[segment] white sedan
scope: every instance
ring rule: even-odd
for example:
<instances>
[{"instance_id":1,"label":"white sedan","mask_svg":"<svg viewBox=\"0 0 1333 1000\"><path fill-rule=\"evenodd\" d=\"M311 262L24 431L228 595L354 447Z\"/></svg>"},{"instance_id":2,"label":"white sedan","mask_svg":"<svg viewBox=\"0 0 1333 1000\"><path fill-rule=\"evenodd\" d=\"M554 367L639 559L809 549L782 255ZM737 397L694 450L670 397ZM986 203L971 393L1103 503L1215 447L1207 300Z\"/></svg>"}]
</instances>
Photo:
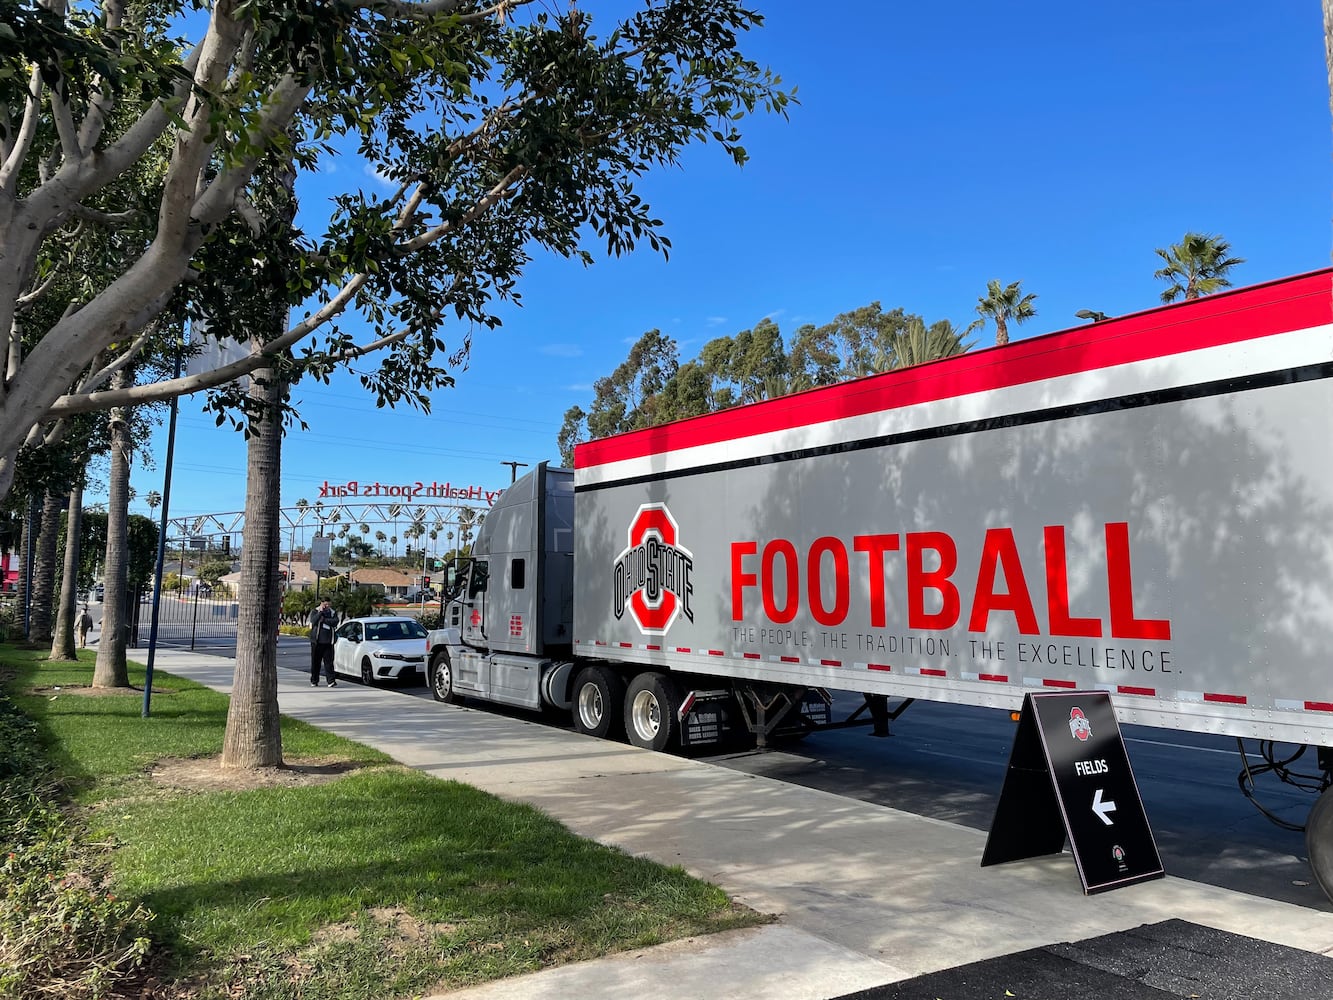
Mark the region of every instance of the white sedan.
<instances>
[{"instance_id":1,"label":"white sedan","mask_svg":"<svg viewBox=\"0 0 1333 1000\"><path fill-rule=\"evenodd\" d=\"M339 626L335 634L334 653L334 672L358 678L367 685L380 680L424 676L426 629L414 618L386 616L350 619Z\"/></svg>"}]
</instances>

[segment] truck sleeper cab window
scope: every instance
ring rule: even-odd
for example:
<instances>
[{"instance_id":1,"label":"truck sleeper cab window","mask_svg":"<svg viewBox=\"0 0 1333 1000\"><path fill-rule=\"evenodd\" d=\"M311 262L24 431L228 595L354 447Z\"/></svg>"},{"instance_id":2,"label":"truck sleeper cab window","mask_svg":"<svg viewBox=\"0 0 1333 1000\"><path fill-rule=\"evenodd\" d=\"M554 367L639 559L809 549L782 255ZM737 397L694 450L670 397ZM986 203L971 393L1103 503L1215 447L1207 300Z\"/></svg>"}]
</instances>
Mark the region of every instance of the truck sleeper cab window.
<instances>
[{"instance_id":1,"label":"truck sleeper cab window","mask_svg":"<svg viewBox=\"0 0 1333 1000\"><path fill-rule=\"evenodd\" d=\"M525 560L522 558L516 558L511 560L510 574L511 588L515 590L521 590L525 588Z\"/></svg>"}]
</instances>

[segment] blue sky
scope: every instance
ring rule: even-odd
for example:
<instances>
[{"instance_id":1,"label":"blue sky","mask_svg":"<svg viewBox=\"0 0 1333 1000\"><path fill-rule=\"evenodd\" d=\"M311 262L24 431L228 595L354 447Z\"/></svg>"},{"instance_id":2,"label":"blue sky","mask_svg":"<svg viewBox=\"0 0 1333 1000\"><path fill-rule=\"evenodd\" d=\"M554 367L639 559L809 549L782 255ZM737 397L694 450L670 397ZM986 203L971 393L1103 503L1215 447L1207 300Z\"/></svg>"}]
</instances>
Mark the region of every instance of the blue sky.
<instances>
[{"instance_id":1,"label":"blue sky","mask_svg":"<svg viewBox=\"0 0 1333 1000\"><path fill-rule=\"evenodd\" d=\"M855 2L822 7L792 0L756 1L768 22L743 48L799 89L789 120L760 116L744 125L751 162L738 170L718 148L691 149L679 169L655 173L641 186L674 244L669 262L647 250L592 266L539 257L521 285L524 308L504 310L504 327L476 334L471 360L453 389L435 394L433 412L379 411L352 379L298 388L308 432L292 432L284 449L282 503L315 498L322 482L446 482L501 488L511 477L503 462L557 460L556 436L567 408L591 403L593 380L612 371L641 333L657 327L676 339L686 361L708 340L774 318L786 335L872 301L964 325L989 279L1018 280L1036 296L1037 317L1012 333L1017 339L1079 324L1073 313L1087 307L1115 315L1154 306L1161 290L1154 252L1190 230L1223 234L1246 263L1232 273L1240 286L1326 266L1330 258L1332 145L1320 8L1313 0L1179 0L1108 5L1037 0L1016 4L963 0L937 3ZM244 505L244 442L186 400L181 405L171 514L240 511ZM134 473L138 496L160 488L165 431L151 444L157 468ZM354 162L341 161L322 183L375 184ZM594 14L620 5L596 1L581 5ZM303 195L307 211L319 192L315 184Z\"/></svg>"}]
</instances>

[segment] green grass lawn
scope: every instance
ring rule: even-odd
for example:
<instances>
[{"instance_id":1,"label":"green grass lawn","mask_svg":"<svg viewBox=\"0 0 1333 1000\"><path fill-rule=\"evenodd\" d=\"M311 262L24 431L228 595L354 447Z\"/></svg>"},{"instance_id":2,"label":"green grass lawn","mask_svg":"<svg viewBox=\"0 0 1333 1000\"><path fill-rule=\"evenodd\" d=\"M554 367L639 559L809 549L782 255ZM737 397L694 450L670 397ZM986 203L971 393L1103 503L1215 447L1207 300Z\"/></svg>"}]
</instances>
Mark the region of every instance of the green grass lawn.
<instances>
[{"instance_id":1,"label":"green grass lawn","mask_svg":"<svg viewBox=\"0 0 1333 1000\"><path fill-rule=\"evenodd\" d=\"M325 784L219 792L179 791L157 785L146 772L154 760L211 756L220 752L228 699L189 681L156 671L151 719L141 719L142 693L96 697L67 693L68 686L89 684L92 664L48 665L40 653L0 645L7 692L34 721L59 772L70 778L76 804L85 811L89 838L112 845L112 868L118 892L140 899L157 914L154 929L169 977L200 981L204 995L262 998L389 998L446 989L686 936L763 922L765 917L731 906L722 892L683 873L577 837L536 809L507 803L458 783L435 780L394 764L378 752L284 717L283 741L286 760L317 757L357 763L356 771ZM142 668L131 668L131 683L142 684Z\"/></svg>"}]
</instances>

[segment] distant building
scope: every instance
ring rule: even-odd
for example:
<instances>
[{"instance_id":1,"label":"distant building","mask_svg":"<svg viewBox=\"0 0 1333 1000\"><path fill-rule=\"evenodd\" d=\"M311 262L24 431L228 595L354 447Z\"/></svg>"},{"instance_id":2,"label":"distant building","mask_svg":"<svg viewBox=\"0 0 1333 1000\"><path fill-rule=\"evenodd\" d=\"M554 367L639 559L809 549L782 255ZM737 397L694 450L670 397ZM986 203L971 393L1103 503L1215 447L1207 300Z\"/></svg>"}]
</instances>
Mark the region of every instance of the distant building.
<instances>
[{"instance_id":1,"label":"distant building","mask_svg":"<svg viewBox=\"0 0 1333 1000\"><path fill-rule=\"evenodd\" d=\"M390 600L404 600L410 590L414 589L414 583L418 578L402 570L381 568L355 569L351 574L352 583L358 587L371 587L378 590L382 588L384 595Z\"/></svg>"}]
</instances>

